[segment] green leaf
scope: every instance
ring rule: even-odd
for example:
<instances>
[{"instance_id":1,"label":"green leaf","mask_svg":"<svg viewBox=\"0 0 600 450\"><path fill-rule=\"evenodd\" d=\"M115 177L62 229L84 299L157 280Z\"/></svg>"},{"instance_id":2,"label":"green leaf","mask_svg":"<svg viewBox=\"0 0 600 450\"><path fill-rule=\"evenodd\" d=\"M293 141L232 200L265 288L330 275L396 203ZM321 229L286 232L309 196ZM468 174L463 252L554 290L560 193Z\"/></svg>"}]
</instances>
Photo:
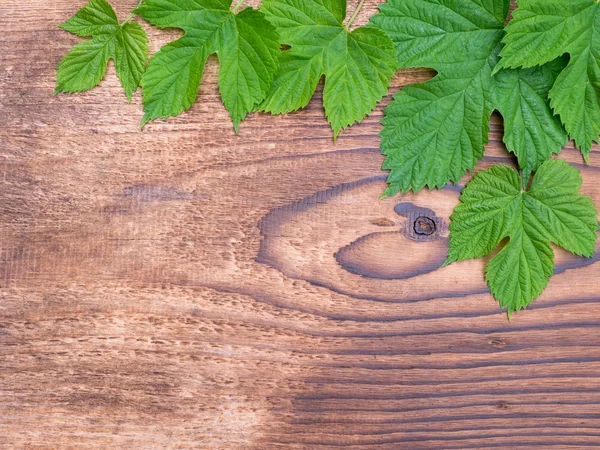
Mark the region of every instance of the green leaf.
<instances>
[{"instance_id":1,"label":"green leaf","mask_svg":"<svg viewBox=\"0 0 600 450\"><path fill-rule=\"evenodd\" d=\"M178 40L166 45L152 57L142 80L142 86L145 115L142 124L154 119L175 116L190 108L196 99L206 61L209 55L217 53L220 62L219 75L219 86L224 105L230 113L236 132L241 120L264 99L271 85L280 54L279 36L275 29L265 18L263 13L247 8L236 15L230 9L232 1L212 0L148 0L135 11L155 26L181 28L186 34Z\"/></svg>"},{"instance_id":2,"label":"green leaf","mask_svg":"<svg viewBox=\"0 0 600 450\"><path fill-rule=\"evenodd\" d=\"M261 9L280 32L282 43L291 47L283 53L280 66L271 90L258 109L275 114L282 114L305 107L313 95L320 78L325 76L323 100L326 115L336 138L341 130L361 120L372 111L386 93L397 66L392 41L379 29L364 27L349 31L343 24L346 13L346 2L342 0L263 0Z\"/></svg>"},{"instance_id":3,"label":"green leaf","mask_svg":"<svg viewBox=\"0 0 600 450\"><path fill-rule=\"evenodd\" d=\"M518 9L514 11L513 18L506 28L507 33L504 39L505 46L501 53L502 59L498 67L530 67L543 64L565 54L570 54L570 60L566 68L560 73L549 94L552 108L559 115L569 134L581 149L587 161L593 142L597 142L600 131L600 43L600 4L595 0L520 0Z\"/></svg>"},{"instance_id":4,"label":"green leaf","mask_svg":"<svg viewBox=\"0 0 600 450\"><path fill-rule=\"evenodd\" d=\"M82 8L71 18L63 24L59 25L60 28L82 37L92 37L101 34L105 34L114 35L119 27L118 19L112 7L105 0L91 0L88 4Z\"/></svg>"},{"instance_id":5,"label":"green leaf","mask_svg":"<svg viewBox=\"0 0 600 450\"><path fill-rule=\"evenodd\" d=\"M561 148L567 144L567 135L559 119L553 115L548 105L548 93L558 74L565 66L565 62L561 59L557 59L543 66L527 69L503 70L498 73L495 79L494 104L504 119L504 144L517 155L520 167L524 173L524 177L528 178L540 165L551 157L552 153L559 153Z\"/></svg>"},{"instance_id":6,"label":"green leaf","mask_svg":"<svg viewBox=\"0 0 600 450\"><path fill-rule=\"evenodd\" d=\"M136 91L139 85L146 67L146 63L148 55L148 43L145 31L140 24L134 23L126 23L116 32L116 51L114 56L117 75L128 96L129 101L131 101L132 93Z\"/></svg>"},{"instance_id":7,"label":"green leaf","mask_svg":"<svg viewBox=\"0 0 600 450\"><path fill-rule=\"evenodd\" d=\"M553 116L547 101L547 93L554 80L556 72L553 68L558 62L538 70L505 71L493 77L492 73L497 62L509 0L460 0L449 2L418 0L391 0L380 7L380 13L372 18L372 24L386 32L395 44L397 58L402 68L423 67L434 69L438 74L430 81L406 87L396 95L386 110L381 135L382 152L386 157L383 168L391 171L384 197L411 190L417 191L425 187L441 187L450 181L457 182L468 170L472 170L483 155L489 132L491 112L496 108L504 115L506 128L505 143L518 156L521 167L528 172L536 169L550 154L559 152L567 137Z\"/></svg>"},{"instance_id":8,"label":"green leaf","mask_svg":"<svg viewBox=\"0 0 600 450\"><path fill-rule=\"evenodd\" d=\"M567 163L560 160L549 160L542 164L534 176L529 191L522 191L519 173L507 166L499 165L478 173L463 191L460 198L461 202L455 209L451 217L448 264L455 261L483 257L493 252L505 238L509 238L508 243L489 262L486 269L486 279L493 295L510 314L524 308L540 295L547 285L554 268L554 255L550 244L554 243L575 254L590 257L594 256L598 225L597 212L590 198L579 193L582 182L579 172Z\"/></svg>"},{"instance_id":9,"label":"green leaf","mask_svg":"<svg viewBox=\"0 0 600 450\"><path fill-rule=\"evenodd\" d=\"M67 92L81 92L91 89L99 84L104 77L109 60L114 58L117 73L129 101L139 85L148 55L148 42L146 34L142 27L138 24L127 22L119 24L115 13L111 6L104 0L91 0L88 4L78 11L76 15L59 27L79 36L93 38L75 45L60 62L57 73L57 85L54 93Z\"/></svg>"}]
</instances>

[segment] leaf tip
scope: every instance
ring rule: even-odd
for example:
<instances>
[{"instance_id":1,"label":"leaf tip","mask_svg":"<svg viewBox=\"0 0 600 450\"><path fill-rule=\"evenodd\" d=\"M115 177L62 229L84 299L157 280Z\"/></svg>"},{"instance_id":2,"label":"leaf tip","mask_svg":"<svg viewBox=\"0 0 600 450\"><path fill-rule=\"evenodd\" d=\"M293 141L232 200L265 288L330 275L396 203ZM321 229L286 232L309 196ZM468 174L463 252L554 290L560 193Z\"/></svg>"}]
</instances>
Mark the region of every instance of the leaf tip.
<instances>
[{"instance_id":1,"label":"leaf tip","mask_svg":"<svg viewBox=\"0 0 600 450\"><path fill-rule=\"evenodd\" d=\"M492 76L493 77L499 73L499 72L504 69L500 66L500 61L493 69L491 74Z\"/></svg>"},{"instance_id":2,"label":"leaf tip","mask_svg":"<svg viewBox=\"0 0 600 450\"><path fill-rule=\"evenodd\" d=\"M451 264L459 260L458 259L458 258L450 253L449 253L446 260L442 265L440 268L442 268L446 267Z\"/></svg>"},{"instance_id":3,"label":"leaf tip","mask_svg":"<svg viewBox=\"0 0 600 450\"><path fill-rule=\"evenodd\" d=\"M583 157L586 165L590 165L589 152L582 152Z\"/></svg>"},{"instance_id":4,"label":"leaf tip","mask_svg":"<svg viewBox=\"0 0 600 450\"><path fill-rule=\"evenodd\" d=\"M398 191L391 187L393 186L388 186L379 198L380 201L391 197Z\"/></svg>"},{"instance_id":5,"label":"leaf tip","mask_svg":"<svg viewBox=\"0 0 600 450\"><path fill-rule=\"evenodd\" d=\"M146 113L143 117L140 123L140 129L143 129L147 123L151 120L151 117L149 113Z\"/></svg>"}]
</instances>

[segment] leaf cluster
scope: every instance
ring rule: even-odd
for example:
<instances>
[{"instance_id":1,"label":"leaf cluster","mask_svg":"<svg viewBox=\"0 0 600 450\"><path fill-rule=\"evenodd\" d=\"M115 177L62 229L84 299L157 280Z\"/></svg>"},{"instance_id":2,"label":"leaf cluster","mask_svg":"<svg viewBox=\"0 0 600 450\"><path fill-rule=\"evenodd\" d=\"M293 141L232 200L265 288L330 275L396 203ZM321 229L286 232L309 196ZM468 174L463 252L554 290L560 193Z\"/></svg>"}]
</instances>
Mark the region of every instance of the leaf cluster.
<instances>
[{"instance_id":1,"label":"leaf cluster","mask_svg":"<svg viewBox=\"0 0 600 450\"><path fill-rule=\"evenodd\" d=\"M120 24L107 0L92 0L61 28L88 39L74 46L58 67L56 92L80 92L96 86L103 79L109 59L115 60L116 71L128 98L141 86L144 109L142 125L151 120L175 116L190 108L197 98L205 65L211 54L219 60L218 84L223 104L229 112L236 131L247 114L257 110L279 115L306 107L320 81L324 78L323 107L334 136L371 113L385 95L397 69L428 68L437 72L431 80L404 87L386 108L381 135L381 151L385 158L383 169L389 171L388 186L382 197L459 182L483 157L489 134L491 113L498 110L504 120L504 144L516 156L520 172L501 165L477 174L462 192L460 204L451 217L449 263L470 258L481 258L502 247L487 265L486 278L493 295L510 313L526 307L546 286L554 268L552 243L581 256L594 256L598 226L596 209L589 198L579 193L581 181L578 171L566 163L551 159L572 138L587 160L600 131L600 4L595 0L522 0L507 26L510 0L388 0L365 27L351 28L364 0L360 0L353 16L346 20L346 0L263 0L258 10L247 8L237 12L244 0L232 7L232 0L142 0L130 17ZM155 27L182 29L184 36L164 46L148 60L148 41L144 29L130 19L137 14Z\"/></svg>"},{"instance_id":2,"label":"leaf cluster","mask_svg":"<svg viewBox=\"0 0 600 450\"><path fill-rule=\"evenodd\" d=\"M313 95L320 80L325 77L323 100L326 115L336 138L342 129L362 120L386 94L398 65L395 56L394 44L384 32L374 27L361 27L349 30L355 15L346 25L346 0L265 0L258 11L249 7L237 12L244 0L240 1L232 8L232 0L144 0L133 12L156 27L181 29L184 33L181 38L164 46L152 56L145 70L137 70L140 65L145 66L147 54L146 35L138 24L127 21L120 26L111 7L105 0L92 0L62 27L80 36L93 36L92 40L77 44L59 66L57 77L57 92L79 92L96 86L103 78L108 60L114 58L122 81L120 66L127 67L121 55L120 36L134 27L144 39L144 52L137 55L135 74L124 87L129 95L141 85L145 112L142 125L153 119L175 116L190 108L197 98L204 68L209 56L215 54L219 62L218 83L224 106L229 111L235 130L248 113L259 110L281 115L305 107Z\"/></svg>"}]
</instances>

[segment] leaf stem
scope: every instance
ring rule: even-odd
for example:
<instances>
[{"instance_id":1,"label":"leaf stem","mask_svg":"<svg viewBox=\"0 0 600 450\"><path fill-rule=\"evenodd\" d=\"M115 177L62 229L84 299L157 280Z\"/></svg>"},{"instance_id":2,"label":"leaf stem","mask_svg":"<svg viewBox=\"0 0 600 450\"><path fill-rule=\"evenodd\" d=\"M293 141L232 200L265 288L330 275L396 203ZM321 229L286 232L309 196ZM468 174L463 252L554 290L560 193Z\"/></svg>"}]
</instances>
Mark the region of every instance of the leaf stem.
<instances>
[{"instance_id":1,"label":"leaf stem","mask_svg":"<svg viewBox=\"0 0 600 450\"><path fill-rule=\"evenodd\" d=\"M360 0L360 1L356 8L347 25L348 30L349 29L358 15L360 11L361 10L365 0Z\"/></svg>"},{"instance_id":2,"label":"leaf stem","mask_svg":"<svg viewBox=\"0 0 600 450\"><path fill-rule=\"evenodd\" d=\"M235 14L244 1L245 0L239 0L236 5L235 5L233 9L233 13Z\"/></svg>"},{"instance_id":3,"label":"leaf stem","mask_svg":"<svg viewBox=\"0 0 600 450\"><path fill-rule=\"evenodd\" d=\"M121 25L122 26L129 22L135 15L135 14L136 13L132 12L131 13L128 17ZM139 0L136 7L135 6L134 11L141 6L144 0Z\"/></svg>"}]
</instances>

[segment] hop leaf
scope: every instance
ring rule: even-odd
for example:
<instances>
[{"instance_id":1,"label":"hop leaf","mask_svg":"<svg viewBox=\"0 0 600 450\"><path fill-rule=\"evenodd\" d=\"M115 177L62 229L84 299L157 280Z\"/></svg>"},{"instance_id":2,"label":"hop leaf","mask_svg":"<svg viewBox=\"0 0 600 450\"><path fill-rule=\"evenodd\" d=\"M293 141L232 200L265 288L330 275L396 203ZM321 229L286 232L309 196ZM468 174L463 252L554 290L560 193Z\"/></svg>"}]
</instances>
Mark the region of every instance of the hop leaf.
<instances>
[{"instance_id":1,"label":"hop leaf","mask_svg":"<svg viewBox=\"0 0 600 450\"><path fill-rule=\"evenodd\" d=\"M598 142L600 131L600 101L598 97L600 80L600 45L598 41L598 22L600 18L600 4L595 0L521 0L517 9L513 12L513 18L506 28L507 33L504 39L506 46L502 49L499 67L530 67L543 64L567 52L571 57L568 65L559 75L550 92L551 107L560 117L571 137L581 149L583 156L587 160L594 141Z\"/></svg>"},{"instance_id":2,"label":"hop leaf","mask_svg":"<svg viewBox=\"0 0 600 450\"><path fill-rule=\"evenodd\" d=\"M260 8L280 32L283 44L288 44L291 48L283 53L280 66L271 91L258 109L275 114L282 114L305 107L311 98L321 77L325 76L323 99L326 115L336 137L342 129L360 121L371 112L386 93L397 65L392 41L381 31L374 28L358 28L350 32L343 24L346 13L346 0L306 0L302 1L288 0L264 0Z\"/></svg>"},{"instance_id":3,"label":"hop leaf","mask_svg":"<svg viewBox=\"0 0 600 450\"><path fill-rule=\"evenodd\" d=\"M460 197L461 203L455 209L451 217L448 263L473 258L480 258L490 254L506 237L510 239L498 254L491 259L486 268L486 279L493 295L510 314L524 308L540 295L547 285L554 268L554 255L550 243L554 243L575 254L590 257L594 254L598 227L597 212L590 198L579 193L582 182L579 172L567 163L559 160L550 160L541 165L534 177L529 191L522 191L519 174L508 166L500 165L478 173L465 188Z\"/></svg>"},{"instance_id":4,"label":"hop leaf","mask_svg":"<svg viewBox=\"0 0 600 450\"><path fill-rule=\"evenodd\" d=\"M559 153L561 149L567 142L567 135L558 118L552 115L548 105L548 93L557 75L565 66L565 62L560 58L545 65L529 69L502 70L495 76L493 104L504 118L504 135L503 140L509 150L514 151L518 158L520 167L523 171L524 178L528 178L540 165L549 159L552 153Z\"/></svg>"},{"instance_id":5,"label":"hop leaf","mask_svg":"<svg viewBox=\"0 0 600 450\"><path fill-rule=\"evenodd\" d=\"M569 134L581 149L584 156L587 160L593 141L597 142L600 131L600 100L598 96L600 79L600 43L598 43L598 21L600 21L600 4L595 0L520 0L518 9L514 11L513 18L506 29L507 33L503 40L506 45L501 52L500 67L530 67L543 64L566 53L570 55L570 62L558 77L549 94L552 108L559 115Z\"/></svg>"},{"instance_id":6,"label":"hop leaf","mask_svg":"<svg viewBox=\"0 0 600 450\"><path fill-rule=\"evenodd\" d=\"M139 24L126 21L120 25L112 7L104 0L91 0L88 4L78 11L76 15L60 26L65 30L82 37L92 37L91 41L87 40L76 45L68 52L59 65L55 93L66 92L79 92L88 90L98 85L105 75L107 64L110 59L114 59L117 74L125 91L129 101L139 85L148 55L148 40L145 32Z\"/></svg>"},{"instance_id":7,"label":"hop leaf","mask_svg":"<svg viewBox=\"0 0 600 450\"><path fill-rule=\"evenodd\" d=\"M529 174L566 143L566 134L548 106L547 94L563 62L558 60L542 68L504 71L493 77L492 72L498 60L505 18L508 12L509 0L463 0L443 3L423 0L391 0L380 7L380 13L373 17L372 23L387 33L395 44L397 58L402 68L425 67L436 70L439 74L428 82L406 87L396 95L386 110L382 134L382 153L387 156L383 168L391 171L388 179L389 187L382 196L390 196L400 191L419 190L426 186L441 187L449 181L456 182L482 157L488 139L490 115L496 107L505 118L505 142L509 150L518 156L520 167Z\"/></svg>"},{"instance_id":8,"label":"hop leaf","mask_svg":"<svg viewBox=\"0 0 600 450\"><path fill-rule=\"evenodd\" d=\"M265 18L263 13L247 8L237 14L230 10L232 0L148 0L135 11L158 28L175 27L185 31L185 35L178 40L166 45L152 57L142 81L143 98L145 115L142 124L154 119L175 116L190 108L197 97L204 67L209 54L217 53L220 65L218 80L223 103L230 113L236 132L241 120L262 101L271 85L280 54L279 36L275 29Z\"/></svg>"}]
</instances>

